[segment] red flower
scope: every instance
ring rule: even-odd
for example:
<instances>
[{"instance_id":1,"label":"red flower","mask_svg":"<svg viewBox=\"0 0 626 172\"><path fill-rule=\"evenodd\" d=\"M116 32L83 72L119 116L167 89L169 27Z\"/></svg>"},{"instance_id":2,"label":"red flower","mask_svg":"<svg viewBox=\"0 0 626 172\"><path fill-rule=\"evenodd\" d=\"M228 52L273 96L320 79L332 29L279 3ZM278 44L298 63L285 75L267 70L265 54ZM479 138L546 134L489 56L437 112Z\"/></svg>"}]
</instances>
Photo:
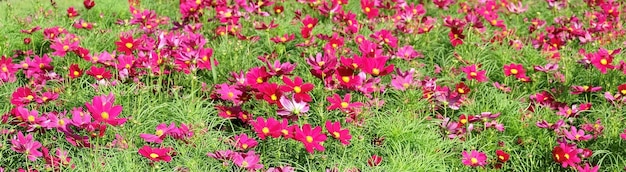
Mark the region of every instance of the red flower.
<instances>
[{"instance_id":1,"label":"red flower","mask_svg":"<svg viewBox=\"0 0 626 172\"><path fill-rule=\"evenodd\" d=\"M312 129L310 124L305 124L300 128L296 128L295 135L295 139L303 143L307 152L312 153L316 150L320 151L324 151L325 149L321 144L321 142L325 142L327 138L326 135L322 134L322 130L320 126L316 126L316 127Z\"/></svg>"},{"instance_id":2,"label":"red flower","mask_svg":"<svg viewBox=\"0 0 626 172\"><path fill-rule=\"evenodd\" d=\"M566 143L560 143L559 146L554 147L552 154L555 161L561 164L563 168L567 168L569 166L575 167L577 163L578 163L582 160L578 157L578 152L576 146L574 145L570 145Z\"/></svg>"},{"instance_id":3,"label":"red flower","mask_svg":"<svg viewBox=\"0 0 626 172\"><path fill-rule=\"evenodd\" d=\"M280 13L284 12L284 7L279 5L277 5L273 7L275 14L282 14Z\"/></svg>"},{"instance_id":4,"label":"red flower","mask_svg":"<svg viewBox=\"0 0 626 172\"><path fill-rule=\"evenodd\" d=\"M279 99L282 95L282 93L279 89L277 84L273 83L265 83L260 85L256 87L259 91L259 92L256 97L258 99L263 99L269 103L272 104L277 104L279 100Z\"/></svg>"},{"instance_id":5,"label":"red flower","mask_svg":"<svg viewBox=\"0 0 626 172\"><path fill-rule=\"evenodd\" d=\"M67 13L68 17L72 18L78 16L78 14L79 16L78 11L76 11L74 7L70 7L67 9Z\"/></svg>"},{"instance_id":6,"label":"red flower","mask_svg":"<svg viewBox=\"0 0 626 172\"><path fill-rule=\"evenodd\" d=\"M89 10L90 9L94 7L95 5L95 4L94 0L84 0L83 3L84 7Z\"/></svg>"},{"instance_id":7,"label":"red flower","mask_svg":"<svg viewBox=\"0 0 626 172\"><path fill-rule=\"evenodd\" d=\"M294 39L295 39L295 34L286 34L282 36L277 36L270 39L275 43L285 43L290 41Z\"/></svg>"},{"instance_id":8,"label":"red flower","mask_svg":"<svg viewBox=\"0 0 626 172\"><path fill-rule=\"evenodd\" d=\"M504 163L508 161L510 157L510 155L502 150L496 150L496 153L498 161Z\"/></svg>"},{"instance_id":9,"label":"red flower","mask_svg":"<svg viewBox=\"0 0 626 172\"><path fill-rule=\"evenodd\" d=\"M304 83L301 77L296 76L293 81L287 77L283 77L283 82L286 84L280 86L280 90L284 92L288 92L293 91L295 100L298 101L311 102L312 100L311 96L309 95L309 91L313 90L314 86L313 84L309 83Z\"/></svg>"},{"instance_id":10,"label":"red flower","mask_svg":"<svg viewBox=\"0 0 626 172\"><path fill-rule=\"evenodd\" d=\"M121 36L120 37L120 41L114 43L117 45L117 51L123 52L127 54L128 55L132 54L132 53L140 43L138 40L134 40L132 36L125 37Z\"/></svg>"},{"instance_id":11,"label":"red flower","mask_svg":"<svg viewBox=\"0 0 626 172\"><path fill-rule=\"evenodd\" d=\"M463 44L463 39L466 37L463 34L463 30L461 29L451 29L448 36L449 36L450 41L452 45L456 47L457 46Z\"/></svg>"},{"instance_id":12,"label":"red flower","mask_svg":"<svg viewBox=\"0 0 626 172\"><path fill-rule=\"evenodd\" d=\"M69 68L69 72L68 76L73 79L77 78L81 76L82 76L83 72L79 67L78 64L71 64Z\"/></svg>"},{"instance_id":13,"label":"red flower","mask_svg":"<svg viewBox=\"0 0 626 172\"><path fill-rule=\"evenodd\" d=\"M622 84L618 86L618 92L623 95L626 96L626 83L624 84Z\"/></svg>"},{"instance_id":14,"label":"red flower","mask_svg":"<svg viewBox=\"0 0 626 172\"><path fill-rule=\"evenodd\" d=\"M368 166L372 167L380 165L382 161L382 157L377 155L372 155L368 160L367 162Z\"/></svg>"},{"instance_id":15,"label":"red flower","mask_svg":"<svg viewBox=\"0 0 626 172\"><path fill-rule=\"evenodd\" d=\"M171 161L171 156L169 155L172 150L172 148L153 148L147 145L145 145L140 149L139 148L138 153L143 156L151 160L154 162L162 161L169 162Z\"/></svg>"},{"instance_id":16,"label":"red flower","mask_svg":"<svg viewBox=\"0 0 626 172\"><path fill-rule=\"evenodd\" d=\"M470 88L465 84L462 82L457 84L456 85L456 92L460 94L468 94L470 92Z\"/></svg>"},{"instance_id":17,"label":"red flower","mask_svg":"<svg viewBox=\"0 0 626 172\"><path fill-rule=\"evenodd\" d=\"M508 65L504 65L503 68L505 75L506 76L515 75L518 79L526 76L526 72L522 65L520 64L518 64L512 63Z\"/></svg>"},{"instance_id":18,"label":"red flower","mask_svg":"<svg viewBox=\"0 0 626 172\"><path fill-rule=\"evenodd\" d=\"M111 74L105 67L99 68L95 66L91 66L91 68L86 73L91 76L92 76L98 80L105 79L110 79L112 75Z\"/></svg>"}]
</instances>

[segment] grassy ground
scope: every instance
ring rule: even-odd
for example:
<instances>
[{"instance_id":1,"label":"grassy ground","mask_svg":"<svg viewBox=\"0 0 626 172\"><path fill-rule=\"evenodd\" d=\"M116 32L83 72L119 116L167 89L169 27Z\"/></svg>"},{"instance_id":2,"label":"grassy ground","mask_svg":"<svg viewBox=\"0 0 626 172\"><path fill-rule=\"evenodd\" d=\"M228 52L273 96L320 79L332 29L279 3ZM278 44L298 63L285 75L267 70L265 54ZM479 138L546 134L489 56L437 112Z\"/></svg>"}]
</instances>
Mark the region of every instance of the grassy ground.
<instances>
[{"instance_id":1,"label":"grassy ground","mask_svg":"<svg viewBox=\"0 0 626 172\"><path fill-rule=\"evenodd\" d=\"M491 37L496 28L488 26L488 31L482 34L468 33L463 45L454 48L448 41L448 28L442 26L443 16L463 17L456 13L457 5L446 11L438 9L429 2L426 15L439 18L435 28L428 34L398 34L400 45L412 45L426 57L408 62L398 59L389 61L402 70L416 67L418 75L438 77L438 83L452 87L465 76L449 69L466 66L455 57L455 53L470 63L480 63L490 79L511 86L512 93L503 93L489 83L465 82L473 89L467 102L460 110L430 111L430 102L422 98L422 90L412 89L402 92L390 89L374 96L386 102L381 108L368 108L363 112L367 117L362 126L345 124L353 136L350 146L342 146L336 140L325 143L326 151L308 155L300 142L275 139L259 140L259 147L254 149L261 155L261 162L267 167L290 165L301 171L321 171L335 166L342 170L355 167L364 171L491 171L491 167L474 169L461 164L461 151L474 149L486 152L491 161L495 161L495 149L503 149L512 155L503 169L511 171L563 171L559 164L553 162L551 151L556 145L557 136L552 132L535 126L536 122L544 119L553 122L560 118L552 110L540 108L533 113L524 110L529 106L527 100L530 95L552 88L568 88L572 85L599 85L612 92L626 80L625 76L615 70L604 76L594 69L586 70L575 62L582 57L577 53L580 47L594 52L599 47L614 49L623 47L621 37L608 45L568 43L561 51L560 71L565 74L565 83L550 83L546 74L529 72L534 82L525 84L502 75L502 66L513 62L523 64L530 71L529 66L547 64L546 56L528 43L520 52L505 44L484 43L482 39ZM104 137L90 140L97 146L91 149L74 147L65 141L62 132L35 132L34 137L46 147L68 149L76 171L169 171L186 167L191 171L230 171L238 168L222 166L222 162L206 157L207 153L231 148L223 139L242 133L255 134L250 127L238 127L233 131L227 128L239 125L229 120L218 117L214 106L219 103L206 98L211 93L201 91L201 83L213 84L226 82L230 72L263 65L256 56L277 51L280 60L297 64L295 74L316 85L312 93L313 100L307 122L316 125L324 125L324 119L343 122L345 115L337 111L327 111L326 97L342 91L323 90L322 81L311 76L304 58L299 54L314 55L321 48L297 48L293 42L285 45L274 44L268 38L287 33L299 33L299 23L296 28L290 22L296 9L304 9L304 14L313 13L304 5L291 1L282 3L286 10L282 15L263 18L256 16L243 21L245 35L257 35L261 37L256 44L231 37L216 37L212 30L218 24L205 22L201 32L209 39L207 43L220 63L215 70L217 77L215 81L210 71L203 71L193 75L176 74L142 78L143 85L128 83L95 89L89 85L96 81L90 77L48 84L48 89L62 89L58 102L37 108L43 112L69 110L73 107L82 106L94 96L112 93L116 96L116 103L124 107L121 117L129 117L129 121L121 127L111 127ZM118 18L127 19L131 16L126 1L112 0L96 1L96 7L86 12L79 1L56 0L58 8L53 8L48 1L30 0L17 1L9 0L0 4L0 42L0 54L12 55L13 51L33 49L37 55L49 52L49 42L44 41L41 32L31 35L32 43L26 46L22 42L23 38L29 36L18 31L36 26L44 28L55 26L63 27L80 36L82 46L94 52L113 51L120 32L131 31L131 26L114 25ZM559 101L578 104L590 101L594 107L576 120L581 123L601 119L605 132L598 139L578 144L595 152L587 161L601 166L602 171L619 171L626 166L624 144L619 135L625 127L623 123L625 111L606 102L600 93L583 95L562 94L555 98ZM150 167L149 160L139 155L136 150L146 144L138 135L142 133L152 133L157 124L170 122L190 124L195 134L188 144L168 138L163 144L174 148L177 154L170 163L159 163ZM492 130L469 134L465 140L447 139L439 127L440 120L433 118L438 114L456 119L462 114L479 114L483 112L498 112L502 114L498 119L507 129L503 132ZM526 18L538 17L551 23L555 16L582 15L587 8L576 0L563 10L548 10L544 1L527 2L531 7L527 12L519 15L503 15L507 25L517 31L513 37L528 37ZM14 135L0 135L0 162L0 166L8 170L30 166L42 169L43 160L29 162L12 150L9 140ZM142 2L141 8L155 10L158 15L179 20L178 1L155 0ZM8 102L15 89L28 83L22 74L16 83L0 84L0 113L8 113L14 106ZM66 76L69 64L78 63L84 69L92 64L72 54L62 58L54 57L53 65L59 74ZM93 31L78 30L71 27L73 20L64 16L68 6L79 8L80 17L95 24ZM275 116L276 107L258 101L247 105L248 111L257 116ZM253 30L250 21L257 20L268 22L275 17L279 27L268 31ZM331 34L334 23L327 18L314 14L321 20L313 33ZM128 149L110 148L104 146L115 139L115 133L123 136L129 145ZM380 167L367 167L367 160L374 154L382 156L383 161ZM358 1L351 0L344 10L353 10L364 20ZM0 124L0 129L22 129L8 124ZM439 74L433 73L435 63L445 69ZM354 93L358 102L365 102L370 99ZM358 50L354 41L346 40L347 46ZM152 84L160 81L173 84L166 86ZM384 138L381 145L373 144L373 140ZM363 28L360 34L368 35L373 32ZM382 83L389 83L390 77L385 77ZM615 59L625 59L620 53ZM380 23L377 27L389 27Z\"/></svg>"}]
</instances>

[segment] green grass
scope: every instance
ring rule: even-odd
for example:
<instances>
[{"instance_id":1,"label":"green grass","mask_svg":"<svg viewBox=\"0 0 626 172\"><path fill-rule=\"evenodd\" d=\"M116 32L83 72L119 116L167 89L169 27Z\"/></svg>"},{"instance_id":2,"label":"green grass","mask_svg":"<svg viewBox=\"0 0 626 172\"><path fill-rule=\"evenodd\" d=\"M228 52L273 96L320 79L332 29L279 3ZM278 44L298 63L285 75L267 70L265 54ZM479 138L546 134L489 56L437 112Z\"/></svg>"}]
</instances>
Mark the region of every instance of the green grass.
<instances>
[{"instance_id":1,"label":"green grass","mask_svg":"<svg viewBox=\"0 0 626 172\"><path fill-rule=\"evenodd\" d=\"M495 161L495 149L503 149L511 154L511 159L504 167L505 171L561 171L565 170L552 160L551 153L557 137L554 133L534 126L536 122L544 119L553 122L560 118L551 110L540 108L529 117L524 117L531 112L521 111L529 106L528 96L552 88L568 88L572 85L603 85L605 91L615 92L617 85L624 83L626 76L614 70L602 76L596 69L586 70L575 62L582 57L577 53L580 48L593 52L599 47L610 49L622 47L623 36L605 47L594 43L583 45L571 42L561 51L562 59L559 63L566 78L565 83L548 83L546 74L529 71L532 65L542 65L548 62L543 54L528 43L520 52L505 44L514 37L529 37L527 30L528 24L523 19L538 16L551 24L555 16L583 16L586 6L576 5L581 0L575 0L568 9L549 12L544 1L532 2L528 12L520 15L501 15L509 27L517 30L516 36L506 39L504 44L483 43L482 39L489 39L497 29L486 24L487 32L466 31L467 36L463 45L453 48L448 42L448 28L442 26L442 16L463 17L456 13L457 5L446 11L439 10L431 3L426 5L427 15L439 18L436 27L428 34L396 34L400 46L409 44L425 54L425 58L407 62L397 59L389 61L403 70L415 67L419 76L433 76L439 78L437 83L452 87L465 76L450 69L466 65L453 57L455 52L471 64L480 63L490 79L511 86L513 92L504 94L489 83L466 82L472 89L468 102L459 110L432 111L428 100L422 99L422 90L414 89L403 92L389 90L374 96L386 101L384 107L364 109L366 120L362 126L341 123L349 128L353 137L349 146L343 146L331 137L324 145L327 151L307 154L301 143L292 140L278 139L259 140L259 147L255 148L266 168L290 164L299 171L323 171L334 166L342 170L357 167L363 171L491 171L491 167L474 169L461 165L461 151L475 149L487 153L490 161ZM328 18L324 18L302 4L289 1L280 4L285 5L285 12L274 19L280 26L269 31L253 30L251 20L269 22L272 17L262 18L255 16L243 21L245 36L261 36L257 43L241 41L231 36L213 38L216 23L203 22L202 34L209 39L206 45L214 50L214 56L220 63L215 70L217 77L215 81L210 71L202 71L193 76L179 73L157 77L146 76L140 79L143 84L125 83L96 90L89 85L96 81L90 77L48 84L47 89L61 89L58 104L45 105L36 109L42 112L71 110L72 107L80 107L95 96L112 93L116 96L116 103L124 107L121 117L129 117L129 121L121 127L110 127L104 137L91 139L95 148L76 148L66 142L63 134L56 132L34 133L35 139L50 149L61 148L68 151L75 168L69 171L169 171L180 168L187 168L191 171L238 171L234 164L224 167L222 163L206 156L209 151L232 149L222 140L244 132L255 138L252 128L218 117L214 106L220 103L207 99L210 93L201 91L201 83L213 84L226 82L230 72L244 70L264 64L255 57L277 51L280 61L298 64L294 73L315 84L309 117L297 122L323 126L325 120L344 121L345 115L337 111L327 111L326 97L341 92L324 90L321 81L313 77L301 53L307 57L323 50L319 48L298 48L294 42L301 42L301 37L285 45L274 44L269 38L287 33L299 33L299 28L290 23L296 9L303 9L303 13L321 19L313 33L331 34L334 23ZM53 8L48 1L28 0L9 0L0 4L0 31L0 54L11 55L14 50L35 50L35 55L51 52L40 31L32 35L22 34L19 30L39 26L43 28L60 26L81 37L81 45L92 52L113 51L120 33L130 31L133 27L114 25L118 18L127 19L131 17L126 1L112 0L96 1L96 6L87 12L79 1L57 0L58 8ZM593 109L576 119L579 124L600 119L605 128L604 134L595 140L582 143L577 147L593 149L594 153L587 161L601 166L602 171L620 171L626 166L624 144L619 135L625 127L623 123L625 111L607 103L601 93L586 95L561 94L555 98L561 102L576 103L593 102ZM157 163L153 166L137 153L137 149L146 144L138 135L142 133L153 133L156 125L170 122L190 124L195 134L188 144L168 138L161 145L173 147L177 154L170 163ZM462 114L478 114L482 112L502 112L498 120L506 126L504 133L491 130L470 133L465 141L447 139L438 126L440 121L433 118L438 114L457 119ZM34 163L26 161L24 156L11 150L10 135L0 135L0 166L10 170L29 166L44 170L42 159ZM155 10L158 16L167 16L174 20L180 19L177 1L156 0L142 2L142 8ZM524 64L534 82L525 84L502 75L502 66L513 62ZM8 113L13 107L9 102L12 91L28 83L22 74L18 82L0 84L0 114ZM64 16L68 6L75 6L81 12L79 17L96 24L93 31L77 30L72 27L73 20ZM72 54L62 58L54 57L53 66L60 75L66 76L68 64L77 63L84 69L92 65ZM244 105L255 116L275 116L276 107L260 101L255 101ZM121 134L129 145L128 149L110 148L105 146L115 139L115 134ZM382 156L383 161L380 167L367 167L367 159L374 154ZM344 9L356 12L360 20L364 18L357 0L352 0ZM22 130L15 126L0 123L0 129ZM441 74L433 74L435 63L444 69ZM346 46L358 51L353 40L346 40ZM370 99L359 94L355 96L356 101L365 102ZM34 41L29 45L23 45L22 39L29 36ZM391 22L387 21L376 27L391 29ZM359 34L368 35L373 32L364 27ZM371 143L378 138L385 138L381 145ZM52 11L47 18L39 11ZM620 53L615 61L626 59ZM390 83L388 77L383 79L383 83ZM23 22L29 16L33 22ZM500 148L497 142L503 142L505 146Z\"/></svg>"}]
</instances>

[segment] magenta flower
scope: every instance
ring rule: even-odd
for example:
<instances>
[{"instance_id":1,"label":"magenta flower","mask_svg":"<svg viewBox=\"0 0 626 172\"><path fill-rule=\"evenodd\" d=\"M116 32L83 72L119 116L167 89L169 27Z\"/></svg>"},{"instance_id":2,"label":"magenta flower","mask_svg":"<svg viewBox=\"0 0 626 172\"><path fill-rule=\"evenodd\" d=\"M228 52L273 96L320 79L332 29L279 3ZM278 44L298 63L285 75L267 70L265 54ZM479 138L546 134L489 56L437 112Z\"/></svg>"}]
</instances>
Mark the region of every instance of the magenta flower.
<instances>
[{"instance_id":1,"label":"magenta flower","mask_svg":"<svg viewBox=\"0 0 626 172\"><path fill-rule=\"evenodd\" d=\"M149 159L153 162L163 161L166 162L170 162L171 160L170 152L174 149L170 148L153 148L147 145L145 145L140 149L139 148L138 153L143 156Z\"/></svg>"},{"instance_id":2,"label":"magenta flower","mask_svg":"<svg viewBox=\"0 0 626 172\"><path fill-rule=\"evenodd\" d=\"M40 142L34 140L32 134L28 134L25 137L21 131L16 135L16 138L11 139L12 147L10 148L16 152L25 154L30 161L36 161L38 157L44 156L42 155L44 154L38 150L43 146Z\"/></svg>"},{"instance_id":3,"label":"magenta flower","mask_svg":"<svg viewBox=\"0 0 626 172\"><path fill-rule=\"evenodd\" d=\"M392 77L391 84L393 88L399 90L403 91L417 84L414 80L414 76L413 75L415 71L415 69L411 68L409 71L403 72L399 70L399 67L396 71L397 74L392 74Z\"/></svg>"},{"instance_id":4,"label":"magenta flower","mask_svg":"<svg viewBox=\"0 0 626 172\"><path fill-rule=\"evenodd\" d=\"M239 135L234 136L233 140L235 141L235 145L238 149L242 150L246 150L251 149L257 146L258 142L254 139L247 136L248 135L244 133Z\"/></svg>"},{"instance_id":5,"label":"magenta flower","mask_svg":"<svg viewBox=\"0 0 626 172\"><path fill-rule=\"evenodd\" d=\"M297 76L292 80L287 77L282 77L282 79L285 84L286 85L282 85L279 87L281 91L285 92L289 92L293 91L295 100L299 101L310 102L313 100L309 94L309 92L314 89L314 85L310 83L304 83L302 78Z\"/></svg>"},{"instance_id":6,"label":"magenta flower","mask_svg":"<svg viewBox=\"0 0 626 172\"><path fill-rule=\"evenodd\" d=\"M487 81L486 75L485 77L486 71L484 70L480 70L479 72L476 65L470 65L472 66L467 66L462 68L462 71L466 74L466 78L472 80L470 79L474 79L480 82L484 82Z\"/></svg>"},{"instance_id":7,"label":"magenta flower","mask_svg":"<svg viewBox=\"0 0 626 172\"><path fill-rule=\"evenodd\" d=\"M260 117L257 117L256 121L252 121L250 125L254 128L254 130L257 134L261 140L263 140L268 136L270 136L274 138L277 138L281 136L281 126L280 122L276 120L277 119L271 117L266 120L262 117L258 116Z\"/></svg>"},{"instance_id":8,"label":"magenta flower","mask_svg":"<svg viewBox=\"0 0 626 172\"><path fill-rule=\"evenodd\" d=\"M563 132L568 140L575 141L584 141L588 140L592 138L592 135L585 134L584 130L580 130L573 126L572 125L569 131L567 130L563 131Z\"/></svg>"},{"instance_id":9,"label":"magenta flower","mask_svg":"<svg viewBox=\"0 0 626 172\"><path fill-rule=\"evenodd\" d=\"M585 85L583 86L571 86L571 90L573 90L569 93L572 94L576 95L588 92L590 93L595 92L601 91L603 87L599 86L594 87Z\"/></svg>"},{"instance_id":10,"label":"magenta flower","mask_svg":"<svg viewBox=\"0 0 626 172\"><path fill-rule=\"evenodd\" d=\"M331 110L339 109L345 112L346 112L359 108L363 106L364 105L360 102L351 103L351 94L346 94L342 101L342 98L337 94L335 94L331 97L327 97L327 101L331 103L331 105L326 109Z\"/></svg>"},{"instance_id":11,"label":"magenta flower","mask_svg":"<svg viewBox=\"0 0 626 172\"><path fill-rule=\"evenodd\" d=\"M486 159L487 161L487 157L485 153L476 151L477 150L473 150L469 153L465 151L462 152L463 158L462 162L464 165L473 167L480 166L484 166L487 164Z\"/></svg>"},{"instance_id":12,"label":"magenta flower","mask_svg":"<svg viewBox=\"0 0 626 172\"><path fill-rule=\"evenodd\" d=\"M616 67L612 65L613 57L606 49L600 48L600 50L594 54L592 54L593 58L592 56L591 62L597 69L601 71L602 74L606 74L608 69L613 69Z\"/></svg>"},{"instance_id":13,"label":"magenta flower","mask_svg":"<svg viewBox=\"0 0 626 172\"><path fill-rule=\"evenodd\" d=\"M241 153L235 153L233 156L233 161L237 166L247 170L250 171L256 171L263 168L263 164L259 164L260 158L260 156L254 153L256 152L253 151L249 151L249 152L245 154Z\"/></svg>"},{"instance_id":14,"label":"magenta flower","mask_svg":"<svg viewBox=\"0 0 626 172\"><path fill-rule=\"evenodd\" d=\"M518 78L522 78L520 77L526 76L526 72L522 65L520 64L519 64L512 63L508 65L504 65L503 68L506 77L507 76L513 75L516 76Z\"/></svg>"},{"instance_id":15,"label":"magenta flower","mask_svg":"<svg viewBox=\"0 0 626 172\"><path fill-rule=\"evenodd\" d=\"M117 126L125 123L127 119L125 118L117 118L122 110L122 106L117 105L117 106L113 105L115 98L111 92L108 96L103 95L94 97L91 104L88 101L85 105L89 111L93 116L92 116L96 121L100 122L107 123L113 126Z\"/></svg>"},{"instance_id":16,"label":"magenta flower","mask_svg":"<svg viewBox=\"0 0 626 172\"><path fill-rule=\"evenodd\" d=\"M600 166L595 166L593 167L591 166L587 163L586 162L584 167L580 165L579 164L576 168L578 172L598 172Z\"/></svg>"},{"instance_id":17,"label":"magenta flower","mask_svg":"<svg viewBox=\"0 0 626 172\"><path fill-rule=\"evenodd\" d=\"M307 152L311 153L311 154L316 150L320 151L324 151L325 149L321 144L321 142L323 142L327 140L327 136L326 135L322 133L322 129L320 126L316 126L316 127L312 129L310 124L304 124L301 129L300 127L296 128L295 135L295 139L303 143Z\"/></svg>"},{"instance_id":18,"label":"magenta flower","mask_svg":"<svg viewBox=\"0 0 626 172\"><path fill-rule=\"evenodd\" d=\"M325 125L326 129L331 136L336 139L340 141L344 145L348 145L351 143L349 142L352 137L352 135L350 135L350 131L347 129L341 129L341 125L339 121L336 122L326 121Z\"/></svg>"},{"instance_id":19,"label":"magenta flower","mask_svg":"<svg viewBox=\"0 0 626 172\"><path fill-rule=\"evenodd\" d=\"M146 134L144 133L140 134L140 137L145 140L143 141L157 143L161 143L163 140L175 127L173 123L168 128L168 125L164 123L162 123L156 126L156 130L154 135L150 134Z\"/></svg>"},{"instance_id":20,"label":"magenta flower","mask_svg":"<svg viewBox=\"0 0 626 172\"><path fill-rule=\"evenodd\" d=\"M240 90L236 89L236 86L225 84L227 83L223 83L218 85L217 93L220 95L220 99L228 101L232 101L235 104L239 104L241 101L239 99L242 94L242 93Z\"/></svg>"}]
</instances>

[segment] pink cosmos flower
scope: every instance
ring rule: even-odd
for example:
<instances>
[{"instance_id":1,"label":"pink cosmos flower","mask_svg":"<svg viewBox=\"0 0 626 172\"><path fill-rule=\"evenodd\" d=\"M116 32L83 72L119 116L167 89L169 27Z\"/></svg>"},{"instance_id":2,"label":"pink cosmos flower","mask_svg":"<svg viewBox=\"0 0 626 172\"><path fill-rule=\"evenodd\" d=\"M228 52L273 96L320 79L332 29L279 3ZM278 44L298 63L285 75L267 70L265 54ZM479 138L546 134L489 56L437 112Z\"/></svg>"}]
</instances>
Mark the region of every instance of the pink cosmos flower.
<instances>
[{"instance_id":1,"label":"pink cosmos flower","mask_svg":"<svg viewBox=\"0 0 626 172\"><path fill-rule=\"evenodd\" d=\"M238 104L241 102L239 99L243 92L242 92L236 88L236 86L231 85L224 83L222 84L217 85L218 89L216 91L219 95L220 93L220 99L233 102L233 103Z\"/></svg>"},{"instance_id":2,"label":"pink cosmos flower","mask_svg":"<svg viewBox=\"0 0 626 172\"><path fill-rule=\"evenodd\" d=\"M368 19L372 19L378 16L379 11L375 6L375 1L369 0L362 0L360 1L361 5L361 8L366 15Z\"/></svg>"},{"instance_id":3,"label":"pink cosmos flower","mask_svg":"<svg viewBox=\"0 0 626 172\"><path fill-rule=\"evenodd\" d=\"M584 130L580 130L573 126L571 126L571 128L568 132L568 130L563 131L563 132L568 140L575 141L585 141L591 139L592 137L591 135L585 134Z\"/></svg>"},{"instance_id":4,"label":"pink cosmos flower","mask_svg":"<svg viewBox=\"0 0 626 172\"><path fill-rule=\"evenodd\" d=\"M260 158L260 156L254 153L256 152L252 151L249 151L245 154L241 153L235 153L233 156L233 161L237 166L252 172L263 168L263 164L259 164Z\"/></svg>"},{"instance_id":5,"label":"pink cosmos flower","mask_svg":"<svg viewBox=\"0 0 626 172\"><path fill-rule=\"evenodd\" d=\"M579 164L576 168L578 172L598 172L600 166L589 166L591 165L587 163L586 162L584 167L580 165Z\"/></svg>"},{"instance_id":6,"label":"pink cosmos flower","mask_svg":"<svg viewBox=\"0 0 626 172\"><path fill-rule=\"evenodd\" d=\"M2 56L0 58L0 83L15 82L17 78L16 77L15 75L18 69L18 66L14 64L13 63L12 58L8 57Z\"/></svg>"},{"instance_id":7,"label":"pink cosmos flower","mask_svg":"<svg viewBox=\"0 0 626 172\"><path fill-rule=\"evenodd\" d=\"M144 145L143 147L138 150L138 153L143 156L147 158L153 162L163 161L166 162L170 162L171 160L170 152L174 149L170 148L153 148L147 145Z\"/></svg>"},{"instance_id":8,"label":"pink cosmos flower","mask_svg":"<svg viewBox=\"0 0 626 172\"><path fill-rule=\"evenodd\" d=\"M93 117L96 121L111 124L109 125L116 126L121 125L125 123L127 119L125 118L117 118L120 114L123 108L119 105L114 105L115 97L111 92L108 96L104 95L94 97L90 103L88 102L84 104L92 115L93 113Z\"/></svg>"},{"instance_id":9,"label":"pink cosmos flower","mask_svg":"<svg viewBox=\"0 0 626 172\"><path fill-rule=\"evenodd\" d=\"M42 147L42 145L39 141L34 140L32 134L28 134L25 137L21 131L11 140L12 145L11 149L15 151L16 152L25 154L30 161L36 161L38 157L44 156L42 155L44 154L38 150Z\"/></svg>"},{"instance_id":10,"label":"pink cosmos flower","mask_svg":"<svg viewBox=\"0 0 626 172\"><path fill-rule=\"evenodd\" d=\"M470 65L472 66L467 66L462 68L462 71L466 74L466 78L472 80L470 79L474 79L480 82L484 82L487 81L486 75L485 77L486 71L484 70L480 70L479 72L476 65Z\"/></svg>"},{"instance_id":11,"label":"pink cosmos flower","mask_svg":"<svg viewBox=\"0 0 626 172\"><path fill-rule=\"evenodd\" d=\"M602 87L598 86L594 87L586 85L582 86L571 86L571 90L573 90L569 93L572 94L576 95L581 94L587 92L591 93L601 91L602 89Z\"/></svg>"},{"instance_id":12,"label":"pink cosmos flower","mask_svg":"<svg viewBox=\"0 0 626 172\"><path fill-rule=\"evenodd\" d=\"M613 57L612 55L608 53L606 49L601 48L599 51L594 54L591 60L591 62L597 69L601 71L602 74L606 74L608 69L613 69L616 67L612 65Z\"/></svg>"},{"instance_id":13,"label":"pink cosmos flower","mask_svg":"<svg viewBox=\"0 0 626 172\"><path fill-rule=\"evenodd\" d=\"M57 56L64 57L67 53L77 49L78 47L79 42L78 41L74 41L71 39L66 38L64 39L58 39L53 42L50 46L51 49L56 50L52 54Z\"/></svg>"},{"instance_id":14,"label":"pink cosmos flower","mask_svg":"<svg viewBox=\"0 0 626 172\"><path fill-rule=\"evenodd\" d=\"M156 126L156 130L154 135L150 134L147 134L143 133L139 135L144 141L148 142L161 143L166 136L175 128L175 125L172 123L173 124L168 127L168 125L164 123L162 123Z\"/></svg>"},{"instance_id":15,"label":"pink cosmos flower","mask_svg":"<svg viewBox=\"0 0 626 172\"><path fill-rule=\"evenodd\" d=\"M327 137L326 135L322 133L322 129L320 126L316 126L316 127L312 129L310 124L304 124L301 129L300 127L296 128L295 133L295 139L303 143L307 152L311 153L311 154L316 150L320 151L324 151L326 149L320 143L326 141Z\"/></svg>"},{"instance_id":16,"label":"pink cosmos flower","mask_svg":"<svg viewBox=\"0 0 626 172\"><path fill-rule=\"evenodd\" d=\"M373 76L382 76L386 75L390 73L394 70L394 65L392 64L385 66L386 62L387 64L388 57L382 56L384 57L368 58L363 58L365 59L362 64L362 70L366 73L370 74Z\"/></svg>"},{"instance_id":17,"label":"pink cosmos flower","mask_svg":"<svg viewBox=\"0 0 626 172\"><path fill-rule=\"evenodd\" d=\"M392 78L391 83L392 87L395 89L403 91L413 86L417 85L417 83L415 82L413 74L415 73L415 69L411 68L411 69L405 72L400 71L400 70L401 69L397 68L396 73L398 74L392 74Z\"/></svg>"},{"instance_id":18,"label":"pink cosmos flower","mask_svg":"<svg viewBox=\"0 0 626 172\"><path fill-rule=\"evenodd\" d=\"M422 58L424 57L422 53L415 51L413 47L409 45L406 45L405 47L399 48L394 57L395 58L401 58L407 61L409 61L415 58Z\"/></svg>"},{"instance_id":19,"label":"pink cosmos flower","mask_svg":"<svg viewBox=\"0 0 626 172\"><path fill-rule=\"evenodd\" d=\"M233 140L235 141L235 145L238 149L242 150L246 150L251 149L257 146L258 142L255 139L251 138L248 137L247 134L244 133L239 135L234 136Z\"/></svg>"},{"instance_id":20,"label":"pink cosmos flower","mask_svg":"<svg viewBox=\"0 0 626 172\"><path fill-rule=\"evenodd\" d=\"M347 129L341 129L341 125L339 121L336 122L326 121L325 125L326 129L331 136L336 139L340 141L344 145L349 145L350 143L349 141L352 137L352 135L350 135L350 131Z\"/></svg>"},{"instance_id":21,"label":"pink cosmos flower","mask_svg":"<svg viewBox=\"0 0 626 172\"><path fill-rule=\"evenodd\" d=\"M361 102L357 102L351 103L351 94L346 94L344 98L343 99L337 94L335 94L331 97L327 97L327 101L331 103L331 105L326 109L331 110L339 109L345 112L346 112L362 107L363 105Z\"/></svg>"},{"instance_id":22,"label":"pink cosmos flower","mask_svg":"<svg viewBox=\"0 0 626 172\"><path fill-rule=\"evenodd\" d=\"M295 168L294 168L290 166L284 166L280 167L273 167L269 168L266 172L295 172Z\"/></svg>"},{"instance_id":23,"label":"pink cosmos flower","mask_svg":"<svg viewBox=\"0 0 626 172\"><path fill-rule=\"evenodd\" d=\"M462 152L463 158L462 162L463 162L464 165L473 167L480 166L484 166L487 164L486 159L487 161L487 157L485 153L476 151L477 150L471 150L471 152L469 153L465 151Z\"/></svg>"},{"instance_id":24,"label":"pink cosmos flower","mask_svg":"<svg viewBox=\"0 0 626 172\"><path fill-rule=\"evenodd\" d=\"M250 125L252 125L255 131L261 140L263 140L268 136L270 136L274 138L278 138L281 134L281 126L279 122L274 118L271 117L266 120L262 117L258 116L260 117L257 117L256 121L252 121Z\"/></svg>"}]
</instances>

